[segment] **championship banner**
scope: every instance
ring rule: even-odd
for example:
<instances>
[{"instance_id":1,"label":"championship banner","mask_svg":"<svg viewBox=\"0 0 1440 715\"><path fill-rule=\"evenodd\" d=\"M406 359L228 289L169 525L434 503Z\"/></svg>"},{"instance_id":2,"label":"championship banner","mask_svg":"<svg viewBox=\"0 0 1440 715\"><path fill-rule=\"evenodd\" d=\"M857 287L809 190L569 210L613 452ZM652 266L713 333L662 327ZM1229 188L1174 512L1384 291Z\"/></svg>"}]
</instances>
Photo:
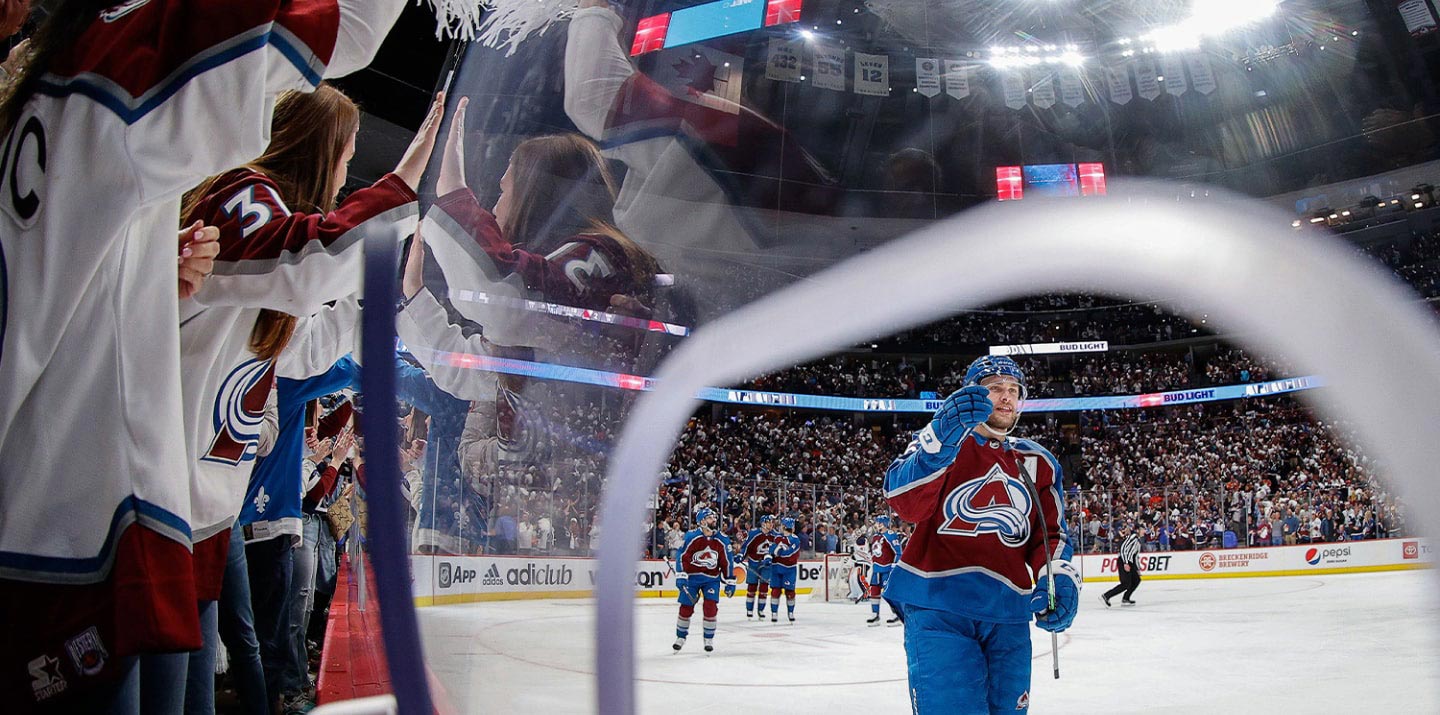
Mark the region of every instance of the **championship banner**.
<instances>
[{"instance_id":1,"label":"championship banner","mask_svg":"<svg viewBox=\"0 0 1440 715\"><path fill-rule=\"evenodd\" d=\"M933 98L941 92L941 85L939 69L939 62L933 58L916 58L916 79L918 93L928 98Z\"/></svg>"},{"instance_id":2,"label":"championship banner","mask_svg":"<svg viewBox=\"0 0 1440 715\"><path fill-rule=\"evenodd\" d=\"M1108 341L1087 341L1083 342L1072 342L989 346L989 355L1020 355L1074 353L1085 352L1105 352L1109 350Z\"/></svg>"},{"instance_id":3,"label":"championship banner","mask_svg":"<svg viewBox=\"0 0 1440 715\"><path fill-rule=\"evenodd\" d=\"M968 71L962 61L952 60L945 60L945 90L946 94L956 99L962 99L970 95Z\"/></svg>"},{"instance_id":4,"label":"championship banner","mask_svg":"<svg viewBox=\"0 0 1440 715\"><path fill-rule=\"evenodd\" d=\"M1122 64L1119 68L1105 67L1103 71L1110 99L1114 103L1121 105L1126 105L1133 99L1133 95L1129 79L1128 67Z\"/></svg>"},{"instance_id":5,"label":"championship banner","mask_svg":"<svg viewBox=\"0 0 1440 715\"><path fill-rule=\"evenodd\" d=\"M1187 58L1185 63L1189 70L1193 87L1198 92L1203 95L1209 95L1217 89L1217 82L1208 58L1202 55L1195 55Z\"/></svg>"},{"instance_id":6,"label":"championship banner","mask_svg":"<svg viewBox=\"0 0 1440 715\"><path fill-rule=\"evenodd\" d=\"M1164 78L1165 91L1172 96L1181 96L1189 89L1186 81L1183 62L1179 57L1171 55L1162 56L1160 61L1162 74Z\"/></svg>"},{"instance_id":7,"label":"championship banner","mask_svg":"<svg viewBox=\"0 0 1440 715\"><path fill-rule=\"evenodd\" d=\"M875 55L855 52L855 63L854 91L858 94L874 96L886 96L890 95L889 75L888 71L889 59L888 55Z\"/></svg>"},{"instance_id":8,"label":"championship banner","mask_svg":"<svg viewBox=\"0 0 1440 715\"><path fill-rule=\"evenodd\" d=\"M1026 105L1027 91L1026 82L1023 70L1016 68L1000 72L1005 105L1012 109L1021 109Z\"/></svg>"},{"instance_id":9,"label":"championship banner","mask_svg":"<svg viewBox=\"0 0 1440 715\"><path fill-rule=\"evenodd\" d=\"M844 91L846 87L845 76L845 52L843 48L833 46L817 42L813 47L812 57L814 66L814 86L825 89L837 91Z\"/></svg>"},{"instance_id":10,"label":"championship banner","mask_svg":"<svg viewBox=\"0 0 1440 715\"><path fill-rule=\"evenodd\" d=\"M1413 36L1417 37L1436 31L1437 23L1435 16L1425 0L1403 0L1396 6L1404 22L1407 30Z\"/></svg>"},{"instance_id":11,"label":"championship banner","mask_svg":"<svg viewBox=\"0 0 1440 715\"><path fill-rule=\"evenodd\" d=\"M1136 58L1134 64L1136 83L1139 96L1149 101L1155 101L1162 93L1153 61L1147 57Z\"/></svg>"},{"instance_id":12,"label":"championship banner","mask_svg":"<svg viewBox=\"0 0 1440 715\"><path fill-rule=\"evenodd\" d=\"M1066 66L1059 69L1058 73L1061 90L1061 100L1064 104L1073 108L1083 104L1086 100L1083 78L1079 69L1075 67Z\"/></svg>"},{"instance_id":13,"label":"championship banner","mask_svg":"<svg viewBox=\"0 0 1440 715\"><path fill-rule=\"evenodd\" d=\"M799 43L779 38L771 38L769 42L766 70L766 77L771 80L789 82L799 82L801 74L801 47Z\"/></svg>"},{"instance_id":14,"label":"championship banner","mask_svg":"<svg viewBox=\"0 0 1440 715\"><path fill-rule=\"evenodd\" d=\"M1053 75L1047 73L1042 75L1039 79L1031 88L1030 92L1033 103L1039 108L1047 109L1056 105L1056 98Z\"/></svg>"}]
</instances>

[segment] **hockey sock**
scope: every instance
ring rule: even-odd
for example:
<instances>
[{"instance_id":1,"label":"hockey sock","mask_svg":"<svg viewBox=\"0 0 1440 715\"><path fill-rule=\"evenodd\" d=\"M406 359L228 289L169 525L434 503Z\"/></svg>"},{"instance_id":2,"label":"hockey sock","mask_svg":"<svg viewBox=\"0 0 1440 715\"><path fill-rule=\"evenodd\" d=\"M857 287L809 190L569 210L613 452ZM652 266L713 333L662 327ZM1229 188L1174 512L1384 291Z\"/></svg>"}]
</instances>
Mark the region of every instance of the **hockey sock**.
<instances>
[{"instance_id":1,"label":"hockey sock","mask_svg":"<svg viewBox=\"0 0 1440 715\"><path fill-rule=\"evenodd\" d=\"M778 613L781 597L781 589L777 587L771 589L770 597L771 604L771 611L772 615L778 615Z\"/></svg>"},{"instance_id":2,"label":"hockey sock","mask_svg":"<svg viewBox=\"0 0 1440 715\"><path fill-rule=\"evenodd\" d=\"M793 590L786 590L785 594L786 596L787 614L792 621L794 618L796 596L796 592Z\"/></svg>"},{"instance_id":3,"label":"hockey sock","mask_svg":"<svg viewBox=\"0 0 1440 715\"><path fill-rule=\"evenodd\" d=\"M769 590L768 584L760 583L758 590L757 603L762 613L765 607L767 593Z\"/></svg>"},{"instance_id":4,"label":"hockey sock","mask_svg":"<svg viewBox=\"0 0 1440 715\"><path fill-rule=\"evenodd\" d=\"M713 638L715 634L718 611L718 602L715 601L705 600L703 604L703 629L704 637L707 641Z\"/></svg>"},{"instance_id":5,"label":"hockey sock","mask_svg":"<svg viewBox=\"0 0 1440 715\"><path fill-rule=\"evenodd\" d=\"M756 584L747 584L746 601L746 608L747 614L753 612L756 600Z\"/></svg>"},{"instance_id":6,"label":"hockey sock","mask_svg":"<svg viewBox=\"0 0 1440 715\"><path fill-rule=\"evenodd\" d=\"M694 612L694 605L682 605L679 610L679 614L676 624L676 633L678 638L687 638L691 617Z\"/></svg>"},{"instance_id":7,"label":"hockey sock","mask_svg":"<svg viewBox=\"0 0 1440 715\"><path fill-rule=\"evenodd\" d=\"M872 580L869 589L869 594L872 599L872 613L878 615L880 611L880 599L883 588Z\"/></svg>"}]
</instances>

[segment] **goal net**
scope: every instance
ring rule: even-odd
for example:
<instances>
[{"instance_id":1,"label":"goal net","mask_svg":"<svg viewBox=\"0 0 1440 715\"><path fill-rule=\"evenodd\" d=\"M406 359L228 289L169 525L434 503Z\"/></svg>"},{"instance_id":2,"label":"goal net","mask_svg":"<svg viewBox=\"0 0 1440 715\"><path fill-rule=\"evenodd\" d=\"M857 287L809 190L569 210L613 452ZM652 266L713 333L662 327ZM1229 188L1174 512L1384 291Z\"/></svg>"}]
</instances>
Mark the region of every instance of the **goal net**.
<instances>
[{"instance_id":1,"label":"goal net","mask_svg":"<svg viewBox=\"0 0 1440 715\"><path fill-rule=\"evenodd\" d=\"M866 583L864 570L869 565L860 563L861 569L856 569L857 563L853 556L846 554L826 554L824 558L824 567L821 581L816 586L811 598L816 601L841 602L858 598L864 593Z\"/></svg>"}]
</instances>

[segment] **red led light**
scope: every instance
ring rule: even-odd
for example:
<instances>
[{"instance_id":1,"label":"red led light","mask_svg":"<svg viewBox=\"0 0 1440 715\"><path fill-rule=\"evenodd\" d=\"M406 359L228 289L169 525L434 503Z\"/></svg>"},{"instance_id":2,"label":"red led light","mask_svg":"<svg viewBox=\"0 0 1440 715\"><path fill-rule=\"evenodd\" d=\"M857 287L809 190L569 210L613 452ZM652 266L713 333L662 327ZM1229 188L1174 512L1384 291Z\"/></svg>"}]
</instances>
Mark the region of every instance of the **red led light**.
<instances>
[{"instance_id":1,"label":"red led light","mask_svg":"<svg viewBox=\"0 0 1440 715\"><path fill-rule=\"evenodd\" d=\"M1023 173L1020 166L1002 166L996 168L996 182L998 201L1020 200L1023 198Z\"/></svg>"},{"instance_id":2,"label":"red led light","mask_svg":"<svg viewBox=\"0 0 1440 715\"><path fill-rule=\"evenodd\" d=\"M670 13L664 13L659 15L651 16L640 21L630 51L630 55L634 56L663 49L670 19Z\"/></svg>"},{"instance_id":3,"label":"red led light","mask_svg":"<svg viewBox=\"0 0 1440 715\"><path fill-rule=\"evenodd\" d=\"M767 27L799 21L802 7L802 0L768 0L764 25Z\"/></svg>"},{"instance_id":4,"label":"red led light","mask_svg":"<svg viewBox=\"0 0 1440 715\"><path fill-rule=\"evenodd\" d=\"M1078 167L1081 195L1086 196L1106 195L1106 179L1103 164L1099 163L1080 163Z\"/></svg>"}]
</instances>

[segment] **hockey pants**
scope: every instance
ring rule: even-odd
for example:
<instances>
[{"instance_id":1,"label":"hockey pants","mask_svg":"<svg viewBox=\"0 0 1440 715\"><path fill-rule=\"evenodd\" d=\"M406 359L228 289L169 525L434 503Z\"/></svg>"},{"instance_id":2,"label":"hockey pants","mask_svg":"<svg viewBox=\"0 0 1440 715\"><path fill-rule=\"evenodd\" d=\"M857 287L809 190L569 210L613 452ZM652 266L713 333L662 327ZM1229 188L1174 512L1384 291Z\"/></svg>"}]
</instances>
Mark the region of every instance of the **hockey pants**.
<instances>
[{"instance_id":1,"label":"hockey pants","mask_svg":"<svg viewBox=\"0 0 1440 715\"><path fill-rule=\"evenodd\" d=\"M904 636L912 710L915 715L979 715L989 713L1024 713L1028 711L1031 670L1031 643L1028 623L1009 624L981 621L951 613L904 605Z\"/></svg>"}]
</instances>

